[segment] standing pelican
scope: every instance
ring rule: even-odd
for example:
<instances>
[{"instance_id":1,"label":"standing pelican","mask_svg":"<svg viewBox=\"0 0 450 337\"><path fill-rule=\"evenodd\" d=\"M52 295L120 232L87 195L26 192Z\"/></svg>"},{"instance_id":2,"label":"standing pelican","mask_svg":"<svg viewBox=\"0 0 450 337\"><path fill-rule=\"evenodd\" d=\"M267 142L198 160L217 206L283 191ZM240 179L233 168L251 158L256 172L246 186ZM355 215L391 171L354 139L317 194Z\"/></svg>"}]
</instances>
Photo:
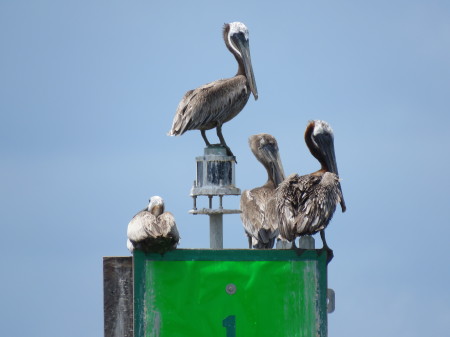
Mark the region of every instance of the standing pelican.
<instances>
[{"instance_id":1,"label":"standing pelican","mask_svg":"<svg viewBox=\"0 0 450 337\"><path fill-rule=\"evenodd\" d=\"M163 253L169 250L176 248L180 238L173 215L169 212L164 212L164 202L162 198L158 196L153 196L149 201L148 206L134 216L128 225L127 234L128 239L127 246L131 253L135 249L140 249L146 252L154 252Z\"/></svg>"},{"instance_id":2,"label":"standing pelican","mask_svg":"<svg viewBox=\"0 0 450 337\"><path fill-rule=\"evenodd\" d=\"M321 163L321 169L313 173L301 176L294 173L281 183L277 190L276 196L277 202L277 211L280 223L280 234L283 239L294 242L296 236L311 235L320 231L324 249L330 250L326 242L324 231L331 219L335 211L337 203L341 204L342 212L345 212L346 208L339 180L334 148L333 132L329 124L324 121L317 120L309 123L305 132L305 141L311 153Z\"/></svg>"},{"instance_id":3,"label":"standing pelican","mask_svg":"<svg viewBox=\"0 0 450 337\"><path fill-rule=\"evenodd\" d=\"M218 80L202 86L196 89L187 91L180 102L173 120L172 127L168 134L171 136L181 135L189 130L200 130L203 138L207 146L211 145L206 136L205 131L215 128L220 141L220 144L226 148L228 155L233 156L232 152L226 143L222 134L222 125L232 119L243 109L247 102L252 91L256 101L258 94L255 82L252 66L249 47L249 35L247 27L243 23L237 22L233 22L224 25L223 32L223 37L226 45L229 50L235 57L238 63L238 70L236 75L231 78Z\"/></svg>"},{"instance_id":4,"label":"standing pelican","mask_svg":"<svg viewBox=\"0 0 450 337\"><path fill-rule=\"evenodd\" d=\"M249 145L253 153L257 159L265 168L268 175L267 182L262 186L249 190L245 190L242 194L240 201L241 212L241 219L243 223L245 231L248 237L249 244L249 248L272 248L275 240L279 233L276 209L275 191L278 186L284 179L284 173L279 154L277 142L275 138L268 134L263 133L254 135L249 138Z\"/></svg>"}]
</instances>

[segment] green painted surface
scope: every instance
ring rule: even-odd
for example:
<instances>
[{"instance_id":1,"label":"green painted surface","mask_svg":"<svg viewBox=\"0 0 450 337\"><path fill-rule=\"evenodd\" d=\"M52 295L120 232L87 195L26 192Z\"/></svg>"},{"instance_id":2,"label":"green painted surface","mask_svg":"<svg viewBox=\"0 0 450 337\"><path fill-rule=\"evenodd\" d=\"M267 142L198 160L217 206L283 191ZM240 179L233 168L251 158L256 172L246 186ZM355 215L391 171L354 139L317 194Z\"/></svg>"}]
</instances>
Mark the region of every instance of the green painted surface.
<instances>
[{"instance_id":1,"label":"green painted surface","mask_svg":"<svg viewBox=\"0 0 450 337\"><path fill-rule=\"evenodd\" d=\"M260 336L278 336L299 337L326 336L326 253L317 250L299 251L288 250L283 251L271 250L260 251L252 250L177 250L163 255L145 254L136 250L134 257L135 287L135 337L188 337L219 336L227 337ZM227 285L231 285L231 291L227 291Z\"/></svg>"}]
</instances>

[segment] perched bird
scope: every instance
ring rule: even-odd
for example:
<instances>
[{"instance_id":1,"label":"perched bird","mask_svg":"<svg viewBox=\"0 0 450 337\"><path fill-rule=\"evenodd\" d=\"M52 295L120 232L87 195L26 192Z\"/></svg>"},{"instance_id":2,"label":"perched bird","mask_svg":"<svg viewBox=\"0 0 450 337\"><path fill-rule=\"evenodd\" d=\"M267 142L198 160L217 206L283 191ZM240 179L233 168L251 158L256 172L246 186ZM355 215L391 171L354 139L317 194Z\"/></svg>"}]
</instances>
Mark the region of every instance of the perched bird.
<instances>
[{"instance_id":1,"label":"perched bird","mask_svg":"<svg viewBox=\"0 0 450 337\"><path fill-rule=\"evenodd\" d=\"M181 135L189 130L200 130L203 138L207 146L211 145L206 136L205 131L215 128L221 145L226 148L228 155L233 156L233 154L226 143L222 134L222 125L232 119L243 109L247 102L252 91L256 101L258 94L255 82L252 66L249 47L249 35L247 27L243 23L237 22L233 22L224 25L223 32L223 38L228 49L236 58L238 65L238 70L236 75L231 78L218 80L207 84L193 90L188 90L180 102L173 120L172 127L167 135L174 136Z\"/></svg>"},{"instance_id":2,"label":"perched bird","mask_svg":"<svg viewBox=\"0 0 450 337\"><path fill-rule=\"evenodd\" d=\"M284 173L279 153L277 142L275 138L268 134L263 133L254 135L249 138L249 145L251 150L257 159L266 169L268 176L267 181L263 186L248 190L243 191L240 201L241 212L241 219L249 241L249 248L272 248L275 240L279 233L278 226L278 221L276 211L276 203L275 192L277 187L284 179Z\"/></svg>"},{"instance_id":3,"label":"perched bird","mask_svg":"<svg viewBox=\"0 0 450 337\"><path fill-rule=\"evenodd\" d=\"M321 163L321 168L316 172L306 175L292 174L281 183L276 192L277 206L277 212L280 223L280 234L283 239L294 242L297 236L310 235L320 232L324 248L332 252L327 245L324 231L332 217L339 202L344 213L346 208L339 179L337 165L335 157L333 132L329 124L324 121L316 120L309 123L305 132L305 141L311 153Z\"/></svg>"},{"instance_id":4,"label":"perched bird","mask_svg":"<svg viewBox=\"0 0 450 337\"><path fill-rule=\"evenodd\" d=\"M164 202L162 198L158 196L153 196L149 201L148 206L134 216L128 225L127 234L128 239L127 243L127 247L132 253L136 248L147 252L154 252L163 253L171 249L175 249L180 239L179 233L173 215L169 212L164 212Z\"/></svg>"}]
</instances>

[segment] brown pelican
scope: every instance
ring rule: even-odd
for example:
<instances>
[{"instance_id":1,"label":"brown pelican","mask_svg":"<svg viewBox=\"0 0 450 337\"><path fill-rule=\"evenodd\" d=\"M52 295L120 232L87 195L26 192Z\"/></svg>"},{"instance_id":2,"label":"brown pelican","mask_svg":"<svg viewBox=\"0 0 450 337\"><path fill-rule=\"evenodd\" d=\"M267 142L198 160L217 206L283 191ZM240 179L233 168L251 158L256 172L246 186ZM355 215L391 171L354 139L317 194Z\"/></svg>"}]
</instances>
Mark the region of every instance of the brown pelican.
<instances>
[{"instance_id":1,"label":"brown pelican","mask_svg":"<svg viewBox=\"0 0 450 337\"><path fill-rule=\"evenodd\" d=\"M127 234L128 239L127 246L132 253L134 249L139 249L148 252L154 252L163 253L169 250L176 248L180 238L173 215L169 212L164 212L164 202L162 198L158 196L153 196L149 201L148 206L134 216L128 225Z\"/></svg>"},{"instance_id":2,"label":"brown pelican","mask_svg":"<svg viewBox=\"0 0 450 337\"><path fill-rule=\"evenodd\" d=\"M254 135L249 138L249 145L253 153L258 160L266 169L268 176L267 182L263 186L248 190L243 191L240 202L241 210L241 219L243 223L245 231L248 237L249 244L249 248L272 248L275 240L279 233L278 226L278 221L276 211L276 206L275 191L278 186L284 179L284 173L279 154L277 142L275 138L268 134L263 133Z\"/></svg>"},{"instance_id":3,"label":"brown pelican","mask_svg":"<svg viewBox=\"0 0 450 337\"><path fill-rule=\"evenodd\" d=\"M321 163L321 169L313 173L301 176L294 173L281 183L276 192L277 208L280 224L280 234L283 239L294 242L296 236L311 235L320 232L324 248L332 252L327 245L324 231L331 219L335 211L337 203L341 204L342 212L345 212L346 208L339 180L337 165L335 158L333 132L329 124L324 121L317 120L309 123L305 132L305 141L311 153Z\"/></svg>"},{"instance_id":4,"label":"brown pelican","mask_svg":"<svg viewBox=\"0 0 450 337\"><path fill-rule=\"evenodd\" d=\"M249 35L247 27L243 23L237 22L233 22L224 25L223 32L223 37L226 45L229 50L235 57L238 63L238 70L236 75L231 78L218 80L207 84L193 90L189 90L184 96L178 106L173 120L172 127L167 135L174 136L181 135L189 130L200 130L203 138L207 146L211 145L206 136L206 131L215 128L220 141L220 144L226 148L228 155L234 156L227 145L222 134L222 125L232 119L243 109L247 102L252 91L256 101L258 94L255 82L252 66L249 47Z\"/></svg>"}]
</instances>

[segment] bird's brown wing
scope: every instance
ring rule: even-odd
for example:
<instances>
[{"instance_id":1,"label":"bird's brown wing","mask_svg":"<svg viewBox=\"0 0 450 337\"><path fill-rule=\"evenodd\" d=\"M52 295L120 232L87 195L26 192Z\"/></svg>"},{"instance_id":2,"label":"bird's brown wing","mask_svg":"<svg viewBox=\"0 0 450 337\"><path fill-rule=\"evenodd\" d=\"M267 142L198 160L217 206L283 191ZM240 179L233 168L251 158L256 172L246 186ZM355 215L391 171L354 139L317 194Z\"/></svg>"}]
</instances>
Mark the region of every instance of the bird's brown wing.
<instances>
[{"instance_id":1,"label":"bird's brown wing","mask_svg":"<svg viewBox=\"0 0 450 337\"><path fill-rule=\"evenodd\" d=\"M233 117L230 118L230 113L238 113L243 107L247 101L249 96L249 92L247 88L246 79L244 76L238 76L228 79L224 79L209 83L198 88L187 92L182 99L179 104L173 120L172 127L168 134L171 135L180 135L189 130L207 130L215 127L219 124L222 124Z\"/></svg>"},{"instance_id":2,"label":"bird's brown wing","mask_svg":"<svg viewBox=\"0 0 450 337\"><path fill-rule=\"evenodd\" d=\"M156 223L156 217L148 211L144 210L135 215L129 223L128 225L127 232L128 239L134 242L139 242L144 240L149 237L148 228L151 228L152 224Z\"/></svg>"},{"instance_id":3,"label":"bird's brown wing","mask_svg":"<svg viewBox=\"0 0 450 337\"><path fill-rule=\"evenodd\" d=\"M277 213L279 217L280 233L283 238L289 241L293 241L297 235L297 229L299 217L303 211L303 207L308 198L308 193L311 189L311 186L319 182L320 178L311 175L301 176L296 174L292 174L281 183L277 189L276 195L277 205Z\"/></svg>"},{"instance_id":4,"label":"bird's brown wing","mask_svg":"<svg viewBox=\"0 0 450 337\"><path fill-rule=\"evenodd\" d=\"M296 220L297 226L297 232L300 234L313 234L321 230L326 228L331 220L336 209L337 204L342 201L342 193L340 188L339 179L336 174L328 172L321 177L317 177L314 181L311 179L307 180L307 178L303 179L309 183L305 198L301 203L301 208Z\"/></svg>"},{"instance_id":5,"label":"bird's brown wing","mask_svg":"<svg viewBox=\"0 0 450 337\"><path fill-rule=\"evenodd\" d=\"M260 242L266 245L278 235L278 228L275 213L275 200L274 191L261 187L250 190L247 190L242 193L240 202L241 212L241 219L246 232Z\"/></svg>"},{"instance_id":6,"label":"bird's brown wing","mask_svg":"<svg viewBox=\"0 0 450 337\"><path fill-rule=\"evenodd\" d=\"M169 212L165 212L159 216L157 222L158 220L158 228L159 236L170 238L177 243L179 242L180 238L180 236L176 224L174 216Z\"/></svg>"},{"instance_id":7,"label":"bird's brown wing","mask_svg":"<svg viewBox=\"0 0 450 337\"><path fill-rule=\"evenodd\" d=\"M336 208L337 203L341 202L342 198L338 177L333 173L327 172L324 176L320 175L309 175L299 176L295 174L288 177L279 187L277 191L277 212L280 218L280 232L283 237L290 241L301 235L313 234L325 228L330 221Z\"/></svg>"}]
</instances>

